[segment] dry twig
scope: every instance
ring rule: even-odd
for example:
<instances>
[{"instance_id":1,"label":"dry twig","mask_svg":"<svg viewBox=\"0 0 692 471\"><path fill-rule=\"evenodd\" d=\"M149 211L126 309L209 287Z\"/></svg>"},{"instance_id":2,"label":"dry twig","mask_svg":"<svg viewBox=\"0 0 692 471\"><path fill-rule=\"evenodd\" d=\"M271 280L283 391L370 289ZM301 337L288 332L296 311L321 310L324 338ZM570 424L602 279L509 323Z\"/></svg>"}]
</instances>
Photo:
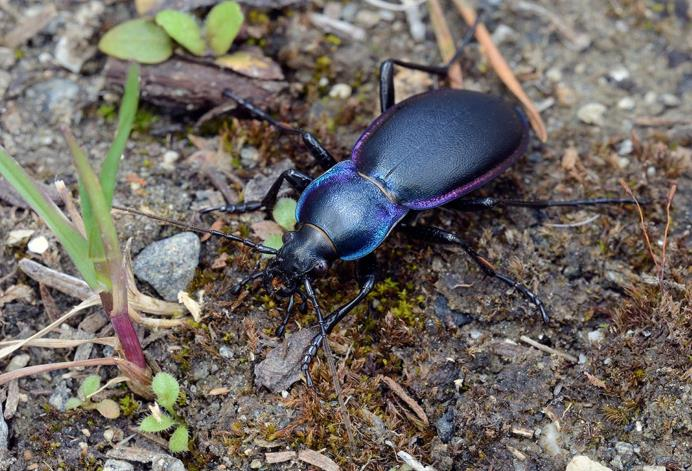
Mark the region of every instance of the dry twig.
<instances>
[{"instance_id":1,"label":"dry twig","mask_svg":"<svg viewBox=\"0 0 692 471\"><path fill-rule=\"evenodd\" d=\"M456 51L456 45L452 36L444 15L442 8L438 0L428 0L428 8L432 25L442 59L446 63L452 59ZM462 69L459 63L455 63L450 66L448 72L449 86L452 88L462 89L463 85Z\"/></svg>"},{"instance_id":2,"label":"dry twig","mask_svg":"<svg viewBox=\"0 0 692 471\"><path fill-rule=\"evenodd\" d=\"M499 77L522 104L528 116L530 122L539 139L543 142L547 142L547 131L538 111L535 106L525 93L521 85L516 78L508 64L493 42L487 28L482 24L478 24L475 35L480 44L485 55ZM464 0L453 0L454 5L469 26L474 24L477 16L475 10Z\"/></svg>"},{"instance_id":3,"label":"dry twig","mask_svg":"<svg viewBox=\"0 0 692 471\"><path fill-rule=\"evenodd\" d=\"M429 421L425 412L421 406L412 398L410 397L402 387L391 378L385 376L380 377L387 385L399 398L403 400L422 422L427 426L429 425Z\"/></svg>"},{"instance_id":4,"label":"dry twig","mask_svg":"<svg viewBox=\"0 0 692 471\"><path fill-rule=\"evenodd\" d=\"M520 340L542 351L550 354L554 354L563 358L564 358L573 363L578 363L578 358L574 357L574 356L567 353L563 352L557 350L542 344L526 336L521 336Z\"/></svg>"}]
</instances>

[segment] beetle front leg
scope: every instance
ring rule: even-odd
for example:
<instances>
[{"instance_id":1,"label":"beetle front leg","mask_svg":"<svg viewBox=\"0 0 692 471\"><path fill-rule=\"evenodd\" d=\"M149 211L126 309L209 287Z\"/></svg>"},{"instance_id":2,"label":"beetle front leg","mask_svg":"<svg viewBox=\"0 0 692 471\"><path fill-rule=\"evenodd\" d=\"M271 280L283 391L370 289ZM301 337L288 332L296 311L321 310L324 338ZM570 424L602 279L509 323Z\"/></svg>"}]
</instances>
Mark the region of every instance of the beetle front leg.
<instances>
[{"instance_id":1,"label":"beetle front leg","mask_svg":"<svg viewBox=\"0 0 692 471\"><path fill-rule=\"evenodd\" d=\"M539 297L525 286L508 275L496 270L493 264L480 255L474 250L456 234L444 230L433 226L401 226L402 230L411 235L419 239L429 242L453 245L457 245L463 249L487 276L491 276L498 279L518 291L527 299L537 307L544 322L550 321L545 308Z\"/></svg>"},{"instance_id":2,"label":"beetle front leg","mask_svg":"<svg viewBox=\"0 0 692 471\"><path fill-rule=\"evenodd\" d=\"M319 141L315 135L310 132L284 124L276 120L266 112L257 107L252 103L238 96L228 89L222 92L223 96L230 98L236 102L241 107L245 109L259 119L267 122L281 131L300 135L304 143L308 150L323 170L327 170L337 163L336 159L332 155Z\"/></svg>"},{"instance_id":3,"label":"beetle front leg","mask_svg":"<svg viewBox=\"0 0 692 471\"><path fill-rule=\"evenodd\" d=\"M308 186L313 179L295 169L290 169L283 172L274 182L261 201L251 201L242 203L230 204L212 208L203 209L201 212L203 214L214 211L224 212L237 214L254 211L260 209L271 209L276 202L279 191L284 181L288 182L293 189L300 193Z\"/></svg>"},{"instance_id":4,"label":"beetle front leg","mask_svg":"<svg viewBox=\"0 0 692 471\"><path fill-rule=\"evenodd\" d=\"M376 260L374 254L371 254L358 261L357 272L357 276L360 287L359 293L351 300L343 305L323 319L321 331L314 336L305 353L302 363L301 368L305 375L307 384L312 387L312 382L309 372L310 365L323 341L324 337L323 333L328 334L333 330L334 326L348 314L352 310L372 291L375 283L377 269Z\"/></svg>"}]
</instances>

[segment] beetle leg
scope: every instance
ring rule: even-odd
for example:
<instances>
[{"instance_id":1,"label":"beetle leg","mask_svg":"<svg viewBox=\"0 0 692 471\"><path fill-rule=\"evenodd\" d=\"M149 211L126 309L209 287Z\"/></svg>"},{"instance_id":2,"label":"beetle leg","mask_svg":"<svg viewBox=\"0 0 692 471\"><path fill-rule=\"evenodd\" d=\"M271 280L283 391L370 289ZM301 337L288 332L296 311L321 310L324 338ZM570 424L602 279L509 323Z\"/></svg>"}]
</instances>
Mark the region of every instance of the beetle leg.
<instances>
[{"instance_id":1,"label":"beetle leg","mask_svg":"<svg viewBox=\"0 0 692 471\"><path fill-rule=\"evenodd\" d=\"M267 122L278 129L293 134L299 134L311 155L315 158L323 170L327 170L337 163L336 159L332 155L319 141L315 135L310 132L284 124L276 120L267 113L243 98L238 96L228 89L222 92L223 96L230 98L236 102L241 107L245 109L259 119Z\"/></svg>"},{"instance_id":2,"label":"beetle leg","mask_svg":"<svg viewBox=\"0 0 692 471\"><path fill-rule=\"evenodd\" d=\"M359 260L357 267L357 276L360 287L359 293L351 300L343 305L323 319L320 333L315 335L306 351L302 362L301 369L305 374L308 381L308 385L312 386L309 374L309 367L323 341L325 335L329 334L337 323L341 320L367 296L374 287L377 269L376 260L374 254L371 254Z\"/></svg>"},{"instance_id":3,"label":"beetle leg","mask_svg":"<svg viewBox=\"0 0 692 471\"><path fill-rule=\"evenodd\" d=\"M471 211L496 208L497 207L521 207L536 208L559 207L598 206L599 205L630 204L637 204L632 198L600 198L588 199L566 200L528 200L506 199L498 199L491 197L480 198L461 199L450 202L449 206L462 211ZM647 204L651 201L639 201L640 204Z\"/></svg>"},{"instance_id":4,"label":"beetle leg","mask_svg":"<svg viewBox=\"0 0 692 471\"><path fill-rule=\"evenodd\" d=\"M230 213L243 213L257 210L262 208L271 210L276 202L279 191L284 181L288 182L293 189L300 193L307 187L312 180L312 178L294 169L290 169L283 172L274 182L261 201L252 201L234 204L229 204L218 207L202 209L201 213L203 214L214 211L218 211Z\"/></svg>"},{"instance_id":5,"label":"beetle leg","mask_svg":"<svg viewBox=\"0 0 692 471\"><path fill-rule=\"evenodd\" d=\"M430 73L436 75L443 76L447 75L450 66L459 60L464 49L472 40L477 27L483 16L481 12L477 17L472 27L466 33L460 42L454 55L446 64L440 65L429 65L413 63L390 58L382 62L380 66L380 104L382 114L395 104L395 90L393 78L394 65L406 68Z\"/></svg>"},{"instance_id":6,"label":"beetle leg","mask_svg":"<svg viewBox=\"0 0 692 471\"><path fill-rule=\"evenodd\" d=\"M430 242L445 244L452 244L461 247L473 260L486 275L496 278L520 292L524 297L537 306L544 322L548 322L549 320L545 307L539 297L525 286L518 282L508 275L496 270L492 264L474 250L456 234L431 226L401 226L404 231L417 238Z\"/></svg>"}]
</instances>

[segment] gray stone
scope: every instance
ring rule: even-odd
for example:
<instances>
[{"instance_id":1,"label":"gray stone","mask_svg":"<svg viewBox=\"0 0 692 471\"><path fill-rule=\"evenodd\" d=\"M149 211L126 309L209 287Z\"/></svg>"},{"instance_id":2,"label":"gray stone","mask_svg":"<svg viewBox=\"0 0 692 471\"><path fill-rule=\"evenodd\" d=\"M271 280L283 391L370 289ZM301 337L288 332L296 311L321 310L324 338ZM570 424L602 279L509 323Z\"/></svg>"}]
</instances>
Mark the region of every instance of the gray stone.
<instances>
[{"instance_id":1,"label":"gray stone","mask_svg":"<svg viewBox=\"0 0 692 471\"><path fill-rule=\"evenodd\" d=\"M2 404L0 402L0 452L7 450L8 444L8 439L9 429L7 424L5 420L2 408Z\"/></svg>"},{"instance_id":2,"label":"gray stone","mask_svg":"<svg viewBox=\"0 0 692 471\"><path fill-rule=\"evenodd\" d=\"M187 471L182 461L178 459L168 455L157 455L152 461L152 471Z\"/></svg>"},{"instance_id":3,"label":"gray stone","mask_svg":"<svg viewBox=\"0 0 692 471\"><path fill-rule=\"evenodd\" d=\"M260 201L265 195L271 186L281 174L284 171L294 167L294 164L288 159L286 159L268 168L264 171L265 175L258 175L248 182L244 189L244 201ZM289 193L290 188L288 184L284 184L281 191L279 193L279 197L284 196Z\"/></svg>"},{"instance_id":4,"label":"gray stone","mask_svg":"<svg viewBox=\"0 0 692 471\"><path fill-rule=\"evenodd\" d=\"M228 359L232 359L233 357L233 353L232 349L228 346L226 345L222 345L219 349L219 355L224 358Z\"/></svg>"},{"instance_id":5,"label":"gray stone","mask_svg":"<svg viewBox=\"0 0 692 471\"><path fill-rule=\"evenodd\" d=\"M4 70L8 69L14 65L16 61L16 57L15 52L13 49L5 47L0 47L0 69Z\"/></svg>"},{"instance_id":6,"label":"gray stone","mask_svg":"<svg viewBox=\"0 0 692 471\"><path fill-rule=\"evenodd\" d=\"M209 376L210 366L208 362L197 362L193 367L192 372L193 380L197 381L201 380Z\"/></svg>"},{"instance_id":7,"label":"gray stone","mask_svg":"<svg viewBox=\"0 0 692 471\"><path fill-rule=\"evenodd\" d=\"M82 92L80 86L73 81L61 78L56 78L36 84L26 90L26 97L35 109L35 112L44 115L50 121L68 121L76 110L79 99Z\"/></svg>"},{"instance_id":8,"label":"gray stone","mask_svg":"<svg viewBox=\"0 0 692 471\"><path fill-rule=\"evenodd\" d=\"M611 471L611 469L599 463L592 460L586 456L580 455L576 456L568 463L565 471Z\"/></svg>"},{"instance_id":9,"label":"gray stone","mask_svg":"<svg viewBox=\"0 0 692 471\"><path fill-rule=\"evenodd\" d=\"M4 70L0 70L0 99L3 97L6 91L10 84L12 78L10 74Z\"/></svg>"},{"instance_id":10,"label":"gray stone","mask_svg":"<svg viewBox=\"0 0 692 471\"><path fill-rule=\"evenodd\" d=\"M150 284L165 300L176 301L178 292L185 289L192 280L199 261L200 241L196 234L189 232L184 232L168 238L152 243L138 254L134 261L133 267L135 275L140 279Z\"/></svg>"},{"instance_id":11,"label":"gray stone","mask_svg":"<svg viewBox=\"0 0 692 471\"><path fill-rule=\"evenodd\" d=\"M453 437L455 428L454 423L454 409L451 407L436 421L435 426L437 430L437 433L440 439L444 443L449 443Z\"/></svg>"},{"instance_id":12,"label":"gray stone","mask_svg":"<svg viewBox=\"0 0 692 471\"><path fill-rule=\"evenodd\" d=\"M602 126L604 123L604 116L606 108L603 104L597 103L588 103L580 108L577 113L578 118L583 122L587 124L592 124L598 126Z\"/></svg>"},{"instance_id":13,"label":"gray stone","mask_svg":"<svg viewBox=\"0 0 692 471\"><path fill-rule=\"evenodd\" d=\"M460 327L473 321L473 318L469 314L456 311L449 308L447 299L444 296L440 295L435 300L434 307L436 316L446 325L451 326Z\"/></svg>"},{"instance_id":14,"label":"gray stone","mask_svg":"<svg viewBox=\"0 0 692 471\"><path fill-rule=\"evenodd\" d=\"M104 464L103 471L130 471L134 470L134 466L130 463L126 461L119 460L113 459L108 459Z\"/></svg>"},{"instance_id":15,"label":"gray stone","mask_svg":"<svg viewBox=\"0 0 692 471\"><path fill-rule=\"evenodd\" d=\"M69 389L65 380L58 383L55 387L49 399L49 403L56 409L60 411L64 411L66 402L71 395L71 391Z\"/></svg>"}]
</instances>

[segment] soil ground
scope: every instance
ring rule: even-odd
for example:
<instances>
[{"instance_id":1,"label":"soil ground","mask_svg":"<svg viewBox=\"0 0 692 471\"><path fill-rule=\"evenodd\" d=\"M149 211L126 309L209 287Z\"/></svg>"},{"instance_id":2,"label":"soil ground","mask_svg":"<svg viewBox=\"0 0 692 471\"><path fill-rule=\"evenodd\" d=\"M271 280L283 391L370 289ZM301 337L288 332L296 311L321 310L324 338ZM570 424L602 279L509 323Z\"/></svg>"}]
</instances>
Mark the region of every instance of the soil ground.
<instances>
[{"instance_id":1,"label":"soil ground","mask_svg":"<svg viewBox=\"0 0 692 471\"><path fill-rule=\"evenodd\" d=\"M192 452L179 456L189 469L308 469L300 462L266 465L264 452L312 448L348 469L405 469L395 453L402 450L435 469L561 470L573 456L583 454L617 471L656 465L671 471L692 468L692 325L689 303L690 160L692 141L692 40L689 1L585 0L578 2L544 2L560 20L591 41L582 51L546 18L526 9L526 2L494 1L485 3L488 27L532 100L542 108L550 139L543 145L534 137L525 157L477 194L516 198L625 197L622 180L641 198L655 202L644 207L644 221L657 257L666 243L664 283L645 243L636 209L628 207L533 210L513 209L471 213L442 209L424 215L423 220L459 233L486 258L539 293L551 315L545 325L529 303L497 281L485 278L460 249L427 246L395 232L377 252L381 276L373 296L337 327L331 339L357 441L351 449L323 355L314 368L315 390L297 382L284 396L254 387L253 368L275 344L272 333L284 309L256 286L238 302L229 289L255 265L255 255L226 241L206 240L192 288L205 290L205 316L201 323L161 332L141 331L150 359L179 379L187 400L181 411L192 432ZM272 113L313 131L339 159L347 158L354 141L377 112L377 65L389 56L430 64L440 61L427 14L422 17L428 31L422 42L412 40L404 14L382 14L366 3L328 5L329 9L363 12L350 21L367 29L366 41L338 39L309 23L308 12L322 12L324 5L253 11L251 22L263 31L262 50L281 65L290 88L276 97ZM115 95L105 86L102 55L91 57L77 75L54 63L55 46L79 12L91 11L94 42L109 26L133 15L129 2L8 2L0 2L0 36L13 28L16 15L54 3L58 16L24 44L3 52L2 79L8 82L0 108L0 143L40 180L49 183L59 178L75 188L68 150L60 137L57 122L70 122L80 142L98 159L105 153L115 126L109 107ZM187 135L226 141L238 191L257 173L289 157L304 172L320 173L299 142L246 119L222 118L195 130L196 113L175 113L145 104L122 165L116 203L202 224L192 211L222 199L188 156L196 150ZM10 469L100 469L113 445L103 436L132 437L129 444L156 449L157 443L133 430L148 408L144 401L114 422L89 411L58 412L48 402L60 387L73 396L86 370L43 375L19 381L21 404L8 424ZM0 203L0 240L12 229L33 229L49 237L50 249L42 255L30 254L24 246L4 246L0 255L0 290L26 283L34 294L1 306L2 338L25 337L50 322L36 284L14 268L23 256L71 273L74 268L33 213ZM338 263L316 286L325 311L357 292L351 263ZM120 213L117 220L122 239L133 238L133 253L179 230ZM473 43L462 60L466 87L509 96ZM424 411L431 423L427 427L381 378L393 378ZM30 349L30 365L72 359L73 351ZM223 217L227 230L246 231L263 214ZM425 75L401 74L411 92L421 91L431 83ZM577 362L538 350L519 339L524 336L577 358ZM667 240L665 199L672 182L678 182ZM465 29L451 4L442 4L457 39ZM47 82L66 97L62 106L45 100ZM74 299L53 291L59 311L75 305ZM161 164L167 150L182 155L171 170ZM350 97L329 96L337 83L352 86ZM289 332L315 322L308 313L289 325ZM249 160L240 157L242 147L260 150ZM603 104L602 115L587 115L593 103ZM126 388L110 393L117 400L131 397ZM209 395L214 388L226 388L224 395ZM92 356L102 356L104 348L96 346ZM104 380L116 371L101 369Z\"/></svg>"}]
</instances>

